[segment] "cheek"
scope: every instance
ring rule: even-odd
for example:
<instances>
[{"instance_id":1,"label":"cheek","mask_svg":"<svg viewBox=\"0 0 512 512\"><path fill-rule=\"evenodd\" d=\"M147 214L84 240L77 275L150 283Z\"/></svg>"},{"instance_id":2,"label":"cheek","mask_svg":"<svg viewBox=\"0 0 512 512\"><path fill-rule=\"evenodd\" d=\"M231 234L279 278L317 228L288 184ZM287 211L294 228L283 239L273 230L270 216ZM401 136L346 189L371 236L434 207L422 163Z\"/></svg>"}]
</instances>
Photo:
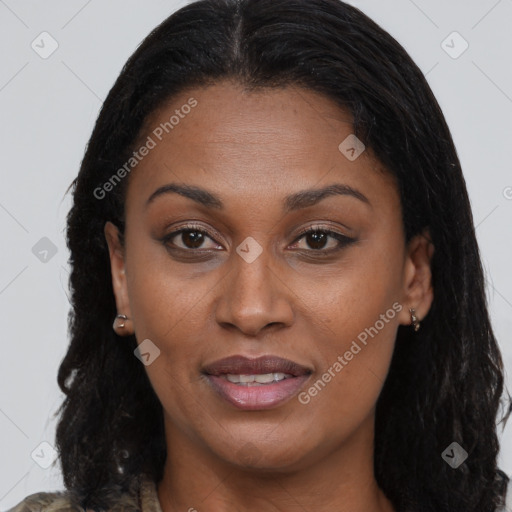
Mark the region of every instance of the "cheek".
<instances>
[{"instance_id":1,"label":"cheek","mask_svg":"<svg viewBox=\"0 0 512 512\"><path fill-rule=\"evenodd\" d=\"M208 290L207 284L201 279L185 279L180 268L167 254L156 242L145 237L138 240L135 236L132 243L127 249L129 256L127 260L127 282L130 305L137 337L141 339L148 338L161 342L167 339L182 339L172 334L186 326L190 329L196 325L197 316L196 309L200 309L203 300Z\"/></svg>"},{"instance_id":2,"label":"cheek","mask_svg":"<svg viewBox=\"0 0 512 512\"><path fill-rule=\"evenodd\" d=\"M313 411L312 416L316 418L323 418L324 428L335 437L343 433L346 437L367 419L374 409L385 381L393 352L397 325L391 320L379 331L380 324L374 320L366 326L354 319L352 324L345 323L345 329L340 325L340 336L322 356L323 364L312 382L299 397L300 403Z\"/></svg>"},{"instance_id":3,"label":"cheek","mask_svg":"<svg viewBox=\"0 0 512 512\"><path fill-rule=\"evenodd\" d=\"M189 353L197 352L199 346L209 342L205 339L205 323L206 313L204 309L206 301L207 288L199 286L199 283L184 283L175 278L155 279L149 277L144 280L143 286L134 287L134 295L130 302L135 324L136 336L139 341L146 338L150 339L165 353L174 360L186 358Z\"/></svg>"},{"instance_id":4,"label":"cheek","mask_svg":"<svg viewBox=\"0 0 512 512\"><path fill-rule=\"evenodd\" d=\"M139 266L139 272L133 272L129 282L130 304L135 323L136 338L139 345L143 340L150 339L160 351L158 357L149 365L145 367L150 382L165 410L182 429L188 428L185 418L196 414L197 398L192 395L191 388L199 377L198 356L201 352L201 348L211 342L204 337L208 334L205 325L206 313L204 309L208 287L201 286L199 280L185 281L174 273L164 271L155 265L149 267Z\"/></svg>"},{"instance_id":5,"label":"cheek","mask_svg":"<svg viewBox=\"0 0 512 512\"><path fill-rule=\"evenodd\" d=\"M329 280L315 292L316 301L311 294L309 304L314 304L311 317L320 319L316 327L327 333L322 343L317 346L320 363L316 379L303 397L303 403L309 400L339 422L355 414L361 420L372 409L377 400L387 375L393 352L399 321L399 313L403 308L399 301L400 296L400 270L396 253L390 259L379 256L379 251L369 251L360 252L357 259L346 265L341 274Z\"/></svg>"},{"instance_id":6,"label":"cheek","mask_svg":"<svg viewBox=\"0 0 512 512\"><path fill-rule=\"evenodd\" d=\"M130 302L133 316L136 320L135 325L136 338L139 344L148 338L159 350L158 357L149 365L144 368L157 395L167 411L177 418L184 417L184 412L194 400L190 397L190 389L195 379L199 378L198 356L205 347L211 344L211 340L205 339L208 334L205 324L206 313L204 307L206 302L205 289L199 286L199 282L184 282L175 276L165 275L154 267L133 277Z\"/></svg>"},{"instance_id":7,"label":"cheek","mask_svg":"<svg viewBox=\"0 0 512 512\"><path fill-rule=\"evenodd\" d=\"M355 251L338 266L328 272L305 279L303 275L298 275L291 281L296 296L300 296L297 306L305 316L319 328L324 327L326 334L334 342L338 340L338 349L342 350L344 346L378 321L378 330L389 331L388 324L398 325L398 316L393 304L400 300L402 296L401 271L401 256L390 248L380 247L372 242ZM381 315L385 315L383 322L379 320Z\"/></svg>"}]
</instances>

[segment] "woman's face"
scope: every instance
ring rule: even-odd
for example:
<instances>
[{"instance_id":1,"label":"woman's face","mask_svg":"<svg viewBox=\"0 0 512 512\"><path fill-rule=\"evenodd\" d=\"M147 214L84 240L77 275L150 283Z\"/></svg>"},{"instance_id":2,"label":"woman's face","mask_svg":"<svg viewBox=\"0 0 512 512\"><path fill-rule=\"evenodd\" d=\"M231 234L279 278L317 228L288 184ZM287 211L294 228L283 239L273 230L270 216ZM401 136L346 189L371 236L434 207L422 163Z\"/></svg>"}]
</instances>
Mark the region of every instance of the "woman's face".
<instances>
[{"instance_id":1,"label":"woman's face","mask_svg":"<svg viewBox=\"0 0 512 512\"><path fill-rule=\"evenodd\" d=\"M431 254L422 236L405 245L399 196L394 182L368 151L353 143L351 118L328 99L313 92L291 87L247 93L237 85L222 81L213 87L192 89L176 97L149 119L141 141L148 149L131 172L127 189L125 247L119 246L114 225L107 224L105 232L110 247L114 289L118 311L131 319L124 331L135 332L151 383L163 406L169 450L250 467L284 469L299 468L330 456L341 448L371 447L375 405L387 374L399 325L411 323L408 307L414 307L420 320L427 314L432 298L429 261ZM272 357L293 361L292 366Z\"/></svg>"}]
</instances>

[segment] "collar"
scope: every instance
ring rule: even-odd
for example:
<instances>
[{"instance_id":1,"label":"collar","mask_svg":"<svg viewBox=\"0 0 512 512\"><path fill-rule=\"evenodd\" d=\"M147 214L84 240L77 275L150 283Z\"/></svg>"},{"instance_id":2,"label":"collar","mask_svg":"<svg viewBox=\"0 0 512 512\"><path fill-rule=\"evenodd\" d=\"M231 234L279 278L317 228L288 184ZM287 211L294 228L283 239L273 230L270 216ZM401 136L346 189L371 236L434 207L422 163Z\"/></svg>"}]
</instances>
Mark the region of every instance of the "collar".
<instances>
[{"instance_id":1,"label":"collar","mask_svg":"<svg viewBox=\"0 0 512 512\"><path fill-rule=\"evenodd\" d=\"M139 494L140 512L163 512L161 508L160 503L158 497L156 483L152 480L148 478L143 478L139 490Z\"/></svg>"}]
</instances>

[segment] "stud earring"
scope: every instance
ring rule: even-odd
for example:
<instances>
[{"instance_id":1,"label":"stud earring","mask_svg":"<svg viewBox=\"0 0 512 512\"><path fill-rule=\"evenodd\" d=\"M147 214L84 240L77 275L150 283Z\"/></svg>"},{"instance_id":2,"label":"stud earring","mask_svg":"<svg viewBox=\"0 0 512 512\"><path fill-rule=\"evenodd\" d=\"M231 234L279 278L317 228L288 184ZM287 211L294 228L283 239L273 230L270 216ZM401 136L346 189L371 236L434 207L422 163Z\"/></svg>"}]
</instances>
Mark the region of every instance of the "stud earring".
<instances>
[{"instance_id":1,"label":"stud earring","mask_svg":"<svg viewBox=\"0 0 512 512\"><path fill-rule=\"evenodd\" d=\"M416 332L419 330L420 326L420 322L419 322L414 308L409 308L410 313L411 317L411 323L413 327L415 332Z\"/></svg>"},{"instance_id":2,"label":"stud earring","mask_svg":"<svg viewBox=\"0 0 512 512\"><path fill-rule=\"evenodd\" d=\"M129 319L128 318L126 315L121 314L117 314L113 324L113 329L119 328L121 329L125 327L125 321Z\"/></svg>"}]
</instances>

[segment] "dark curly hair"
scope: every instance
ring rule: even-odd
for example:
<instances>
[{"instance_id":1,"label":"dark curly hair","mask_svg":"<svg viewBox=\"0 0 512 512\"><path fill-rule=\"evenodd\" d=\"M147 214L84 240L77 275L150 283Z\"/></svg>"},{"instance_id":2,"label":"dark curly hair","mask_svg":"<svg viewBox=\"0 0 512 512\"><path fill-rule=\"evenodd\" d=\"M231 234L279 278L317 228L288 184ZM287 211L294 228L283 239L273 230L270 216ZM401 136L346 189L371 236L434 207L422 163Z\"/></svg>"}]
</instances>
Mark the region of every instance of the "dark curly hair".
<instances>
[{"instance_id":1,"label":"dark curly hair","mask_svg":"<svg viewBox=\"0 0 512 512\"><path fill-rule=\"evenodd\" d=\"M140 474L160 481L167 454L161 405L139 360L134 355L136 337L120 340L111 327L117 310L112 289L109 255L103 229L108 220L124 231L124 199L128 178L99 200L94 193L131 156L149 115L181 91L230 79L250 90L295 85L320 93L353 114L354 132L396 179L401 199L406 240L428 228L435 250L432 261L434 302L418 333L400 325L389 374L377 403L375 433L375 479L398 511L493 512L499 504L508 478L496 468L499 445L496 429L504 385L502 358L489 319L483 271L464 177L448 126L425 77L400 44L361 11L338 0L200 0L178 10L152 31L128 60L103 105L85 153L78 176L71 185L74 201L67 219L67 243L70 250L70 284L72 309L69 315L70 345L58 371L58 383L65 395L55 436L65 485L85 508L108 509L115 497L111 491L133 492ZM441 454L455 440L469 453L469 457L456 471L443 461ZM508 403L501 421L506 422L510 413Z\"/></svg>"}]
</instances>

